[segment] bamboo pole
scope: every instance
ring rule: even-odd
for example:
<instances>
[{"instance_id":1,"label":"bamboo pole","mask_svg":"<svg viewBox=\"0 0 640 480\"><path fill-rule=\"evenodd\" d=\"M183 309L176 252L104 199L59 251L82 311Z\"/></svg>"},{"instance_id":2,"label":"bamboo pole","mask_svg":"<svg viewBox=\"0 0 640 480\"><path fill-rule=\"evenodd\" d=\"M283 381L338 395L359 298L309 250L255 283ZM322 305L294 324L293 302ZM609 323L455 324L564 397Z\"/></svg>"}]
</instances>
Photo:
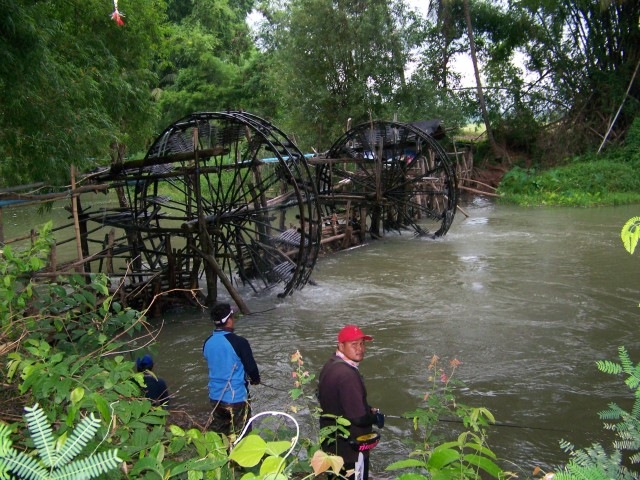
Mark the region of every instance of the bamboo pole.
<instances>
[{"instance_id":1,"label":"bamboo pole","mask_svg":"<svg viewBox=\"0 0 640 480\"><path fill-rule=\"evenodd\" d=\"M464 186L460 186L457 188L464 190L484 195L500 198L502 196L501 195L494 193L481 191L479 190Z\"/></svg>"},{"instance_id":2,"label":"bamboo pole","mask_svg":"<svg viewBox=\"0 0 640 480\"><path fill-rule=\"evenodd\" d=\"M480 185L490 189L494 191L497 191L497 188L485 183L472 179L467 179L468 182L473 182Z\"/></svg>"},{"instance_id":3,"label":"bamboo pole","mask_svg":"<svg viewBox=\"0 0 640 480\"><path fill-rule=\"evenodd\" d=\"M51 271L55 271L57 268L57 252L56 245L54 242L53 244L50 251L49 258L49 262L51 270Z\"/></svg>"},{"instance_id":4,"label":"bamboo pole","mask_svg":"<svg viewBox=\"0 0 640 480\"><path fill-rule=\"evenodd\" d=\"M463 208L458 205L456 205L456 207L467 219L470 216Z\"/></svg>"},{"instance_id":5,"label":"bamboo pole","mask_svg":"<svg viewBox=\"0 0 640 480\"><path fill-rule=\"evenodd\" d=\"M607 140L610 133L617 119L628 96L632 86L637 74L640 67L640 60L639 60L628 86L622 101L608 129L598 150L596 154L599 154Z\"/></svg>"},{"instance_id":6,"label":"bamboo pole","mask_svg":"<svg viewBox=\"0 0 640 480\"><path fill-rule=\"evenodd\" d=\"M217 147L199 150L195 148L196 144L194 144L194 150L189 152L183 152L155 158L146 158L139 160L133 160L114 165L111 166L111 173L116 174L128 169L137 169L149 166L174 163L185 162L190 160L194 160L196 156L203 157L217 156L227 153L222 147Z\"/></svg>"},{"instance_id":7,"label":"bamboo pole","mask_svg":"<svg viewBox=\"0 0 640 480\"><path fill-rule=\"evenodd\" d=\"M233 286L231 282L226 275L215 259L212 255L207 255L201 250L194 245L193 249L198 253L200 257L204 259L214 271L221 281L243 314L249 314L250 310L238 292Z\"/></svg>"},{"instance_id":8,"label":"bamboo pole","mask_svg":"<svg viewBox=\"0 0 640 480\"><path fill-rule=\"evenodd\" d=\"M113 274L113 249L115 241L115 230L113 228L109 231L108 236L107 255L106 270L108 274Z\"/></svg>"},{"instance_id":9,"label":"bamboo pole","mask_svg":"<svg viewBox=\"0 0 640 480\"><path fill-rule=\"evenodd\" d=\"M75 178L76 174L75 165L71 164L71 190L72 194L71 203L73 217L74 223L74 229L76 240L76 249L78 257L79 262L76 267L77 271L81 273L84 272L84 264L82 263L83 257L82 245L77 204L77 197L74 191L75 189Z\"/></svg>"},{"instance_id":10,"label":"bamboo pole","mask_svg":"<svg viewBox=\"0 0 640 480\"><path fill-rule=\"evenodd\" d=\"M337 235L336 235L322 239L320 243L321 243L321 245L335 241L341 239L345 238L346 234L347 233L342 233Z\"/></svg>"},{"instance_id":11,"label":"bamboo pole","mask_svg":"<svg viewBox=\"0 0 640 480\"><path fill-rule=\"evenodd\" d=\"M68 197L70 193L69 191L46 194L4 194L0 193L0 200L21 200L27 203L42 203L57 200L62 200ZM91 192L110 189L110 185L104 184L99 185L94 185L82 186L71 190L77 194L87 192Z\"/></svg>"}]
</instances>

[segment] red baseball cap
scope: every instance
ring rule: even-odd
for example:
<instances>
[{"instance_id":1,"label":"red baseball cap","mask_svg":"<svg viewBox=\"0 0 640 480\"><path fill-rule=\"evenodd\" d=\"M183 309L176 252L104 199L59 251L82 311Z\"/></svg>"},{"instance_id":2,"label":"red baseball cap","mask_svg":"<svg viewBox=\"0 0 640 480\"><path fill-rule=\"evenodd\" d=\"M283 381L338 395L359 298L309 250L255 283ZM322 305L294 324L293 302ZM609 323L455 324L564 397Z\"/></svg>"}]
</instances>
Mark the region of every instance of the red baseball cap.
<instances>
[{"instance_id":1,"label":"red baseball cap","mask_svg":"<svg viewBox=\"0 0 640 480\"><path fill-rule=\"evenodd\" d=\"M373 336L365 335L360 328L354 325L348 325L343 327L338 334L338 342L340 343L344 342L357 341L362 339L366 341L373 341Z\"/></svg>"}]
</instances>

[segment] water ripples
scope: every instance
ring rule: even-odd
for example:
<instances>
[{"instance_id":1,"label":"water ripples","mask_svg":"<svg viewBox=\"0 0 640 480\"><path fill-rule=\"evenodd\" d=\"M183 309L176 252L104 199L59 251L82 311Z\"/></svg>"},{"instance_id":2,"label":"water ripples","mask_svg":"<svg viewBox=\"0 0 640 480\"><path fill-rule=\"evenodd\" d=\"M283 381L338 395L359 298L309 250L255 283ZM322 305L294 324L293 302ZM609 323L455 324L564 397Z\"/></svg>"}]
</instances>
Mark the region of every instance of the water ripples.
<instances>
[{"instance_id":1,"label":"water ripples","mask_svg":"<svg viewBox=\"0 0 640 480\"><path fill-rule=\"evenodd\" d=\"M625 400L628 393L616 380L597 371L595 360L616 358L619 344L632 348L640 343L640 332L635 326L638 319L637 259L629 256L619 243L619 229L637 209L524 209L478 200L464 208L472 215L466 220L460 214L448 234L439 240L421 240L409 235L391 235L368 246L320 258L312 276L317 283L283 299L247 296L247 303L256 314L241 318L236 329L250 340L267 385L253 388L255 411L284 408L291 403L287 392L292 386L290 355L300 349L307 369L315 375L335 348L337 331L346 323L355 323L375 337L362 364L371 403L390 414L397 415L416 409L432 384L427 367L433 354L439 355L444 369L453 357L463 361L456 374L467 386L459 392L463 404L488 407L500 422L514 423L514 428L493 427L489 445L515 470L530 473L535 465L547 467L566 459L557 442L563 437L581 447L605 438L597 414L610 401ZM179 395L178 401L194 410L206 411L206 366L201 356L202 343L212 328L205 313L168 317L158 347L157 371ZM416 439L409 420L389 420L372 458L372 470L381 476L384 466L411 451L407 441ZM299 419L312 432L312 417Z\"/></svg>"}]
</instances>

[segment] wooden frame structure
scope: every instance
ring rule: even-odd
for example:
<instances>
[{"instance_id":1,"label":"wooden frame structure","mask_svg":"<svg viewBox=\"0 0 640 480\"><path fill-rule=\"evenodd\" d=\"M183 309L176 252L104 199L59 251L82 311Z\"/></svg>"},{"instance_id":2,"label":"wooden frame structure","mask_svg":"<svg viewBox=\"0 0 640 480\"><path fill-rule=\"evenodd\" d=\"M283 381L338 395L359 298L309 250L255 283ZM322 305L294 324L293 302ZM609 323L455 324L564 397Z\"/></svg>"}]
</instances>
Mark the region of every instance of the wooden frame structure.
<instances>
[{"instance_id":1,"label":"wooden frame structure","mask_svg":"<svg viewBox=\"0 0 640 480\"><path fill-rule=\"evenodd\" d=\"M425 126L380 121L359 125L345 133L326 153L307 158L285 134L269 122L246 112L198 112L177 121L159 135L143 159L118 163L82 176L77 184L72 171L71 204L78 259L67 265L86 274L102 272L116 279L124 302L144 306L158 293L174 292L161 298L168 302L193 301L193 291L203 291L205 301L210 304L216 301L221 283L242 311L248 312L241 290L257 293L272 291L283 297L306 285L320 253L348 248L382 236L387 230L411 230L417 235L435 238L446 234L453 221L457 205L456 173L444 151ZM83 209L80 194L90 191L117 191L118 205ZM51 276L64 268L54 261Z\"/></svg>"}]
</instances>

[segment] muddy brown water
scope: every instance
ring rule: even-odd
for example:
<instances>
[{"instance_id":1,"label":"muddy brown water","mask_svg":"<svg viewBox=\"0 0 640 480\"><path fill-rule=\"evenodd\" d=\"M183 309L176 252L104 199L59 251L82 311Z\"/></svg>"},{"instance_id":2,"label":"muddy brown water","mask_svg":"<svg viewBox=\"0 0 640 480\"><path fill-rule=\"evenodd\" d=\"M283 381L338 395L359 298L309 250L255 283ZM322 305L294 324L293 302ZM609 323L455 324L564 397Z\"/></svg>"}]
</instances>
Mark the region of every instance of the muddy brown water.
<instances>
[{"instance_id":1,"label":"muddy brown water","mask_svg":"<svg viewBox=\"0 0 640 480\"><path fill-rule=\"evenodd\" d=\"M265 385L252 387L254 411L285 410L291 402L287 392L292 386L290 355L299 349L310 372L316 374L333 350L337 331L346 323L355 323L375 337L362 364L370 402L388 414L399 416L418 407L429 386L427 365L435 353L445 362L457 357L462 363L455 376L466 385L457 392L462 403L489 408L499 422L514 425L491 428L489 442L504 467L527 477L536 465L548 469L568 459L558 445L561 438L585 447L596 441L611 441L596 413L613 401L629 408L632 398L622 383L596 370L596 359L617 359L618 346L625 345L636 362L640 360L638 257L627 254L618 235L625 221L640 212L640 206L583 209L563 208L524 208L500 205L478 198L464 207L470 217L459 214L446 237L436 240L417 239L406 233L320 259L313 273L314 283L282 300L270 295L254 296L244 293L253 313L238 320L237 332L250 339ZM174 405L201 416L208 411L205 364L200 350L212 327L205 312L175 312L166 315L155 352L158 373L166 378L174 395ZM374 475L389 476L384 466L407 455L418 438L409 420L389 418L371 460ZM296 416L304 432L313 432L311 415L305 409ZM455 425L444 424L443 430L457 431Z\"/></svg>"}]
</instances>

